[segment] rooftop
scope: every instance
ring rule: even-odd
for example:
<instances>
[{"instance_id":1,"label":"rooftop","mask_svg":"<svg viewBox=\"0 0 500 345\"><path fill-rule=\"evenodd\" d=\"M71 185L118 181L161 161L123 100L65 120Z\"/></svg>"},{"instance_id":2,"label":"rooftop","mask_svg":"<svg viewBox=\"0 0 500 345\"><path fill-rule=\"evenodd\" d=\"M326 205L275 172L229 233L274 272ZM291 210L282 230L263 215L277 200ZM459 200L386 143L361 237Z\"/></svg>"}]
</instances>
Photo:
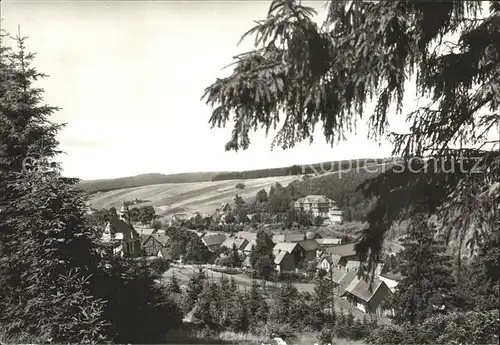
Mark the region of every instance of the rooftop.
<instances>
[{"instance_id":1,"label":"rooftop","mask_svg":"<svg viewBox=\"0 0 500 345\"><path fill-rule=\"evenodd\" d=\"M375 278L372 283L370 280L363 277L358 277L356 276L349 284L346 288L344 293L346 292L350 293L368 303L382 285L385 285L385 283Z\"/></svg>"},{"instance_id":2,"label":"rooftop","mask_svg":"<svg viewBox=\"0 0 500 345\"><path fill-rule=\"evenodd\" d=\"M356 243L351 243L349 244L336 246L334 247L325 248L325 252L323 253L338 255L342 257L355 256L356 254L355 250L354 248Z\"/></svg>"},{"instance_id":3,"label":"rooftop","mask_svg":"<svg viewBox=\"0 0 500 345\"><path fill-rule=\"evenodd\" d=\"M316 240L319 243L323 245L337 244L341 244L341 239L339 238L321 238Z\"/></svg>"},{"instance_id":4,"label":"rooftop","mask_svg":"<svg viewBox=\"0 0 500 345\"><path fill-rule=\"evenodd\" d=\"M309 239L298 242L298 244L306 251L319 250L323 248L321 246L316 240L312 239Z\"/></svg>"},{"instance_id":5,"label":"rooftop","mask_svg":"<svg viewBox=\"0 0 500 345\"><path fill-rule=\"evenodd\" d=\"M221 245L226 239L226 235L222 234L208 234L204 236L203 235L202 239L207 246L217 245Z\"/></svg>"},{"instance_id":6,"label":"rooftop","mask_svg":"<svg viewBox=\"0 0 500 345\"><path fill-rule=\"evenodd\" d=\"M282 243L277 243L273 249L275 251L282 251L290 253L293 251L298 244L296 243L280 242Z\"/></svg>"},{"instance_id":7,"label":"rooftop","mask_svg":"<svg viewBox=\"0 0 500 345\"><path fill-rule=\"evenodd\" d=\"M281 262L288 253L284 251L280 252L275 258L275 264L280 264Z\"/></svg>"},{"instance_id":8,"label":"rooftop","mask_svg":"<svg viewBox=\"0 0 500 345\"><path fill-rule=\"evenodd\" d=\"M233 245L236 245L236 248L239 250L244 248L248 242L249 241L243 238L226 238L224 242L222 244L223 247L226 247L232 249Z\"/></svg>"}]
</instances>

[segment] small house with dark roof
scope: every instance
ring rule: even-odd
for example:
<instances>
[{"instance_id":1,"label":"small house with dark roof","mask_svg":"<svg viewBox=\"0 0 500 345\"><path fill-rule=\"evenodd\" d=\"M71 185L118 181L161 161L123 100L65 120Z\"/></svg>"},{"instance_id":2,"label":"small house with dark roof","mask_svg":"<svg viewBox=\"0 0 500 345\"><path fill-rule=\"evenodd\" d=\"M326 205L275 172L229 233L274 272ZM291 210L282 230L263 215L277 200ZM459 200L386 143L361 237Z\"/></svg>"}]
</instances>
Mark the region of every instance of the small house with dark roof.
<instances>
[{"instance_id":1,"label":"small house with dark roof","mask_svg":"<svg viewBox=\"0 0 500 345\"><path fill-rule=\"evenodd\" d=\"M319 253L321 252L322 248L321 246L316 240L312 239L307 239L299 242L298 241L298 245L304 250L305 256L305 260L311 261L317 259Z\"/></svg>"},{"instance_id":2,"label":"small house with dark roof","mask_svg":"<svg viewBox=\"0 0 500 345\"><path fill-rule=\"evenodd\" d=\"M156 256L159 250L170 246L170 237L164 233L156 233L148 236L142 243L143 252L147 256Z\"/></svg>"},{"instance_id":3,"label":"small house with dark roof","mask_svg":"<svg viewBox=\"0 0 500 345\"><path fill-rule=\"evenodd\" d=\"M341 259L341 257L340 256L331 254L332 255L323 255L319 261L318 264L317 269L323 269L328 273L334 268L338 268L338 263Z\"/></svg>"},{"instance_id":4,"label":"small house with dark roof","mask_svg":"<svg viewBox=\"0 0 500 345\"><path fill-rule=\"evenodd\" d=\"M341 297L345 299L351 304L363 312L380 316L384 315L384 311L381 307L381 303L386 299L392 295L392 293L388 286L382 281L378 279L371 280L363 277L356 276L347 286L341 296Z\"/></svg>"},{"instance_id":5,"label":"small house with dark roof","mask_svg":"<svg viewBox=\"0 0 500 345\"><path fill-rule=\"evenodd\" d=\"M221 248L222 243L226 240L226 235L222 234L208 234L204 236L203 235L202 240L203 242L211 252L214 252Z\"/></svg>"},{"instance_id":6,"label":"small house with dark roof","mask_svg":"<svg viewBox=\"0 0 500 345\"><path fill-rule=\"evenodd\" d=\"M275 257L275 265L276 269L279 273L288 272L292 272L296 270L296 266L295 261L293 255L285 251L281 251Z\"/></svg>"},{"instance_id":7,"label":"small house with dark roof","mask_svg":"<svg viewBox=\"0 0 500 345\"><path fill-rule=\"evenodd\" d=\"M326 247L321 254L322 256L325 255L333 255L341 257L341 259L338 264L338 265L345 266L348 260L358 260L357 255L355 249L355 243L350 244L343 245L331 247Z\"/></svg>"},{"instance_id":8,"label":"small house with dark roof","mask_svg":"<svg viewBox=\"0 0 500 345\"><path fill-rule=\"evenodd\" d=\"M305 258L305 254L306 254L303 248L297 243L288 243L285 242L281 243L277 243L273 249L274 256L276 257L280 256L280 253L285 252L291 255L293 259L294 263L294 270Z\"/></svg>"}]
</instances>

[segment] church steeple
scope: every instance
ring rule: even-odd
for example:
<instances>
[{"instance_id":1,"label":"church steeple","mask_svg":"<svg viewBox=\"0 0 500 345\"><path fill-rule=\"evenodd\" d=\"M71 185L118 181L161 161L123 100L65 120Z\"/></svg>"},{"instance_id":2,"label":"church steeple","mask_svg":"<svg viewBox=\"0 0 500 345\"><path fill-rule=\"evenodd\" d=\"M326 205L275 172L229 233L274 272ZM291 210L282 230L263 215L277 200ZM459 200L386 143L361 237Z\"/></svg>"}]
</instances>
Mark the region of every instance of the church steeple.
<instances>
[{"instance_id":1,"label":"church steeple","mask_svg":"<svg viewBox=\"0 0 500 345\"><path fill-rule=\"evenodd\" d=\"M129 209L125 202L123 202L123 204L120 210L119 216L121 220L126 221L128 224L130 220L129 213Z\"/></svg>"}]
</instances>

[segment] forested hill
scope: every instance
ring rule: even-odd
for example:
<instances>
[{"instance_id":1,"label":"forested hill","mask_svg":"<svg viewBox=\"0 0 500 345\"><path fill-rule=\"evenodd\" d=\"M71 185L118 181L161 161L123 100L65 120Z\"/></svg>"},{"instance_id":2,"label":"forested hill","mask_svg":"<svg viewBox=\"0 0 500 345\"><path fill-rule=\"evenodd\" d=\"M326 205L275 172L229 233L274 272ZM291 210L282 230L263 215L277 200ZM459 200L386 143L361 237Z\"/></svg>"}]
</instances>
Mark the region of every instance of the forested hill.
<instances>
[{"instance_id":1,"label":"forested hill","mask_svg":"<svg viewBox=\"0 0 500 345\"><path fill-rule=\"evenodd\" d=\"M325 162L308 165L293 165L288 167L254 170L235 172L226 172L215 175L212 179L214 181L237 179L247 179L271 177L292 175L313 174L324 174L344 170L355 169L359 167L375 165L381 164L392 161L391 159L377 158L379 159L367 159L345 160Z\"/></svg>"}]
</instances>

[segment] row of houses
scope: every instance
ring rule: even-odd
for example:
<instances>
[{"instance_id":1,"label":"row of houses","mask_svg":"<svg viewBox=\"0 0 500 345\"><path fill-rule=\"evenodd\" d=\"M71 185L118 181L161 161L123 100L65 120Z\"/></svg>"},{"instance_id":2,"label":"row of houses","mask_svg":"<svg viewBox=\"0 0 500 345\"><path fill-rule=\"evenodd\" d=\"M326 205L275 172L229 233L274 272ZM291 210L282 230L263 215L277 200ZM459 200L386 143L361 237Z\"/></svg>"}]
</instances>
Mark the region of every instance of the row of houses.
<instances>
[{"instance_id":1,"label":"row of houses","mask_svg":"<svg viewBox=\"0 0 500 345\"><path fill-rule=\"evenodd\" d=\"M296 272L302 263L317 261L316 270L323 269L326 273L325 278L331 280L335 288L335 293L363 312L373 314L383 314L384 312L380 307L382 301L392 294L401 278L389 272L384 272L384 264L378 264L376 268L373 281L363 279L357 275L361 265L356 254L354 244L342 244L341 239L331 238L323 238L320 234L313 232L305 233L292 233L273 235L272 239L275 244L273 250L275 258L275 269L279 272ZM157 231L146 228L134 228L127 220L127 207L122 207L119 214L114 215L106 226L103 236L103 241L116 241L120 244L115 248L115 252L120 255L138 256L142 255L159 257L170 260L169 248L170 238L161 230ZM256 244L257 234L252 232L239 232L233 235L207 232L196 232L210 251L216 253L222 247L230 249L235 246L240 253L245 254L246 259L245 264L249 265L249 255L252 247Z\"/></svg>"}]
</instances>

